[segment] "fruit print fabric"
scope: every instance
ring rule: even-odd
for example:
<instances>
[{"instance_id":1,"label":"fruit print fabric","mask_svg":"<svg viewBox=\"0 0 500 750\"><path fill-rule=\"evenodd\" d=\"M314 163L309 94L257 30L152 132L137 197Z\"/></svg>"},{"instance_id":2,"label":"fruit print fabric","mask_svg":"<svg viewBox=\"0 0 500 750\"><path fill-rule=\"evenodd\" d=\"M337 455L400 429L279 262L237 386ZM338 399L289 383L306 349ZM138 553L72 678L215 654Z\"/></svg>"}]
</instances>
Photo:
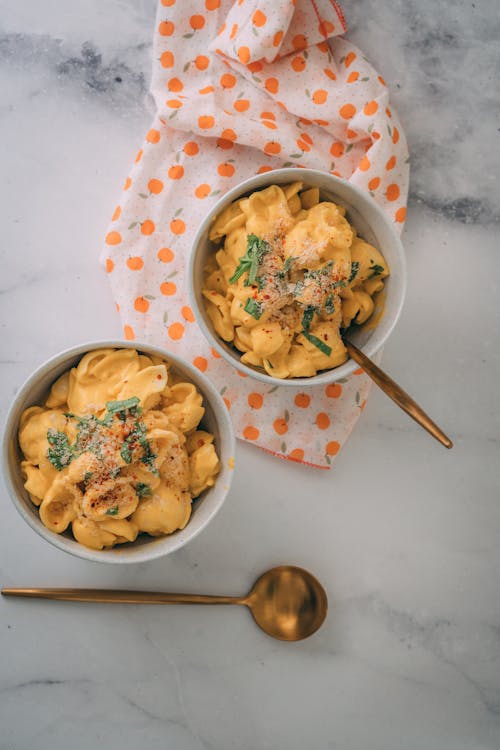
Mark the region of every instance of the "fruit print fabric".
<instances>
[{"instance_id":1,"label":"fruit print fabric","mask_svg":"<svg viewBox=\"0 0 500 750\"><path fill-rule=\"evenodd\" d=\"M360 369L343 383L311 388L272 387L238 373L209 346L197 326L185 290L185 270L193 236L202 218L220 195L249 176L285 166L309 167L333 172L365 189L387 212L397 229L403 229L409 170L406 140L397 116L389 107L387 86L358 49L340 36L346 29L341 8L330 0L159 0L154 40L152 90L156 105L156 116L135 158L107 234L102 257L122 320L125 339L156 343L183 356L205 373L220 391L231 414L237 436L283 458L328 469L361 414L370 390L370 381Z\"/></svg>"}]
</instances>

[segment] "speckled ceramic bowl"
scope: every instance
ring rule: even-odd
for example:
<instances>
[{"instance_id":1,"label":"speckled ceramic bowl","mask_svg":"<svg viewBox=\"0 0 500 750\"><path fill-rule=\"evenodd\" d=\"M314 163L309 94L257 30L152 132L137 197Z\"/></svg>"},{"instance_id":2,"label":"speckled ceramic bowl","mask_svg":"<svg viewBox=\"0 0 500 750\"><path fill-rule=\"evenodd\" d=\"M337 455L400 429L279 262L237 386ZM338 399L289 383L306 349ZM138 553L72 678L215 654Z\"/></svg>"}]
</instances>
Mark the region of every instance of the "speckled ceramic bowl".
<instances>
[{"instance_id":1,"label":"speckled ceramic bowl","mask_svg":"<svg viewBox=\"0 0 500 750\"><path fill-rule=\"evenodd\" d=\"M300 180L308 187L319 187L322 200L331 200L346 207L348 220L355 226L360 236L377 247L388 261L391 274L386 280L382 299L377 302L384 307L376 327L369 321L349 337L368 357L372 357L384 345L395 325L402 309L406 287L406 265L403 246L395 229L386 214L366 192L346 181L324 172L308 169L286 168L264 173L248 179L227 192L212 208L200 226L194 240L188 268L188 285L191 302L198 323L209 343L232 365L240 371L265 383L275 385L302 387L331 383L349 376L358 366L351 358L337 368L323 371L312 377L287 379L274 378L262 370L241 363L239 352L220 338L215 331L205 309L202 295L204 268L215 247L208 237L211 226L216 217L233 201L273 184L281 185ZM373 317L378 315L377 306Z\"/></svg>"},{"instance_id":2,"label":"speckled ceramic bowl","mask_svg":"<svg viewBox=\"0 0 500 750\"><path fill-rule=\"evenodd\" d=\"M15 398L8 415L3 438L3 474L14 505L27 523L41 536L59 549L87 560L109 563L135 563L148 561L170 553L185 545L207 526L222 505L229 490L234 470L235 440L233 428L225 405L220 395L208 379L195 368L177 356L160 348L136 342L114 341L96 341L73 347L54 356L38 368L21 387ZM45 527L39 517L38 509L31 501L24 487L20 467L21 456L17 436L20 416L27 407L38 404L45 398L51 385L61 374L75 365L86 352L104 348L131 348L150 355L155 355L170 360L175 368L197 387L203 396L206 412L201 425L215 435L215 446L221 462L221 470L214 487L208 489L195 501L191 518L185 528L165 537L154 538L144 534L139 536L135 542L100 551L89 549L76 542L69 531L62 534L56 534Z\"/></svg>"}]
</instances>

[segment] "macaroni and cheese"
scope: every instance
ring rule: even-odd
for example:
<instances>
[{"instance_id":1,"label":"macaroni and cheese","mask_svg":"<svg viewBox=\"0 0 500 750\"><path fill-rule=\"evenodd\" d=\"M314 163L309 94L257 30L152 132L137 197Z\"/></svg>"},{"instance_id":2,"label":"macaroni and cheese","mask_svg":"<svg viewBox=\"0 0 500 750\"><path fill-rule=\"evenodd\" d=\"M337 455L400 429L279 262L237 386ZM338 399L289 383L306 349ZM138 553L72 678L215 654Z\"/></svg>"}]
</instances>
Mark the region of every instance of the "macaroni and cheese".
<instances>
[{"instance_id":1,"label":"macaroni and cheese","mask_svg":"<svg viewBox=\"0 0 500 750\"><path fill-rule=\"evenodd\" d=\"M204 414L202 397L195 386L178 375L165 360L139 353L132 349L100 349L86 354L75 367L56 380L43 406L33 406L25 410L20 421L19 442L24 458L21 464L26 488L45 526L56 533L62 533L70 526L76 540L87 547L100 549L135 540L142 531L154 537L168 534L185 527L191 515L192 500L214 484L219 470L219 461L214 445L214 436L198 426Z\"/></svg>"},{"instance_id":2,"label":"macaroni and cheese","mask_svg":"<svg viewBox=\"0 0 500 750\"><path fill-rule=\"evenodd\" d=\"M210 240L221 245L206 266L204 297L206 311L218 335L241 352L241 363L259 368L276 378L312 377L319 371L339 366L348 358L340 333L352 324L362 325L374 312L373 295L382 290L390 270L382 254L372 245L361 239L345 217L345 208L332 202L320 200L319 188L305 188L301 181L284 186L271 185L231 204L215 220L209 235Z\"/></svg>"}]
</instances>

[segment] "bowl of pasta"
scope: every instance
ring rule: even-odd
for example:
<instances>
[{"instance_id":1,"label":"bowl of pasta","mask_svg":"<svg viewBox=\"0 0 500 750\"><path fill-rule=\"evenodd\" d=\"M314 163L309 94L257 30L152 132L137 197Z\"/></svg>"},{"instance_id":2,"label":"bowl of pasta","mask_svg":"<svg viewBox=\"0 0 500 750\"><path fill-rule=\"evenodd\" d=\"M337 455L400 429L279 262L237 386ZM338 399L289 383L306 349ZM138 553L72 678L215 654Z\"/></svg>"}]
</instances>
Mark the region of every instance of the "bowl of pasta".
<instances>
[{"instance_id":1,"label":"bowl of pasta","mask_svg":"<svg viewBox=\"0 0 500 750\"><path fill-rule=\"evenodd\" d=\"M213 207L200 226L193 243L188 272L188 285L192 306L201 329L212 346L233 366L256 379L275 385L305 386L329 383L347 378L358 366L348 355L342 339L345 335L370 358L381 349L397 322L403 303L406 285L406 266L403 248L398 235L385 213L366 192L346 181L324 172L308 169L282 168L252 177L226 193Z\"/></svg>"},{"instance_id":2,"label":"bowl of pasta","mask_svg":"<svg viewBox=\"0 0 500 750\"><path fill-rule=\"evenodd\" d=\"M16 396L7 418L3 449L5 479L16 508L31 527L56 547L87 560L114 563L144 562L174 551L192 539L209 523L224 502L231 483L234 466L235 437L227 409L219 393L203 374L180 358L158 347L121 341L105 341L76 346L53 357L31 375Z\"/></svg>"}]
</instances>

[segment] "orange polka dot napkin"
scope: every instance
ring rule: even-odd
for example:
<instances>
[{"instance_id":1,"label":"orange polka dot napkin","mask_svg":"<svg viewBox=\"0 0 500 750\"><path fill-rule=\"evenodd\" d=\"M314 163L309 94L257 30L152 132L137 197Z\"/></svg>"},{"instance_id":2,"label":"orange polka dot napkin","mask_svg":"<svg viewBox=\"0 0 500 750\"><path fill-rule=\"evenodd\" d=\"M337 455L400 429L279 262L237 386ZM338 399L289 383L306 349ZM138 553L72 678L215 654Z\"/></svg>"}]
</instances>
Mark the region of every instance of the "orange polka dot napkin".
<instances>
[{"instance_id":1,"label":"orange polka dot napkin","mask_svg":"<svg viewBox=\"0 0 500 750\"><path fill-rule=\"evenodd\" d=\"M387 212L397 228L403 228L408 181L408 156L405 138L396 114L389 109L387 85L357 48L339 36L347 30L342 12L335 0L160 0L154 37L152 91L156 104L156 115L132 167L106 238L102 257L122 319L125 338L154 342L190 360L217 385L230 411L237 435L280 457L328 469L361 414L370 389L370 381L361 370L343 382L323 387L300 388L267 386L249 377L242 377L207 344L194 319L186 293L185 272L193 236L205 213L222 193L253 174L285 166L308 167L330 171L364 188Z\"/></svg>"}]
</instances>

